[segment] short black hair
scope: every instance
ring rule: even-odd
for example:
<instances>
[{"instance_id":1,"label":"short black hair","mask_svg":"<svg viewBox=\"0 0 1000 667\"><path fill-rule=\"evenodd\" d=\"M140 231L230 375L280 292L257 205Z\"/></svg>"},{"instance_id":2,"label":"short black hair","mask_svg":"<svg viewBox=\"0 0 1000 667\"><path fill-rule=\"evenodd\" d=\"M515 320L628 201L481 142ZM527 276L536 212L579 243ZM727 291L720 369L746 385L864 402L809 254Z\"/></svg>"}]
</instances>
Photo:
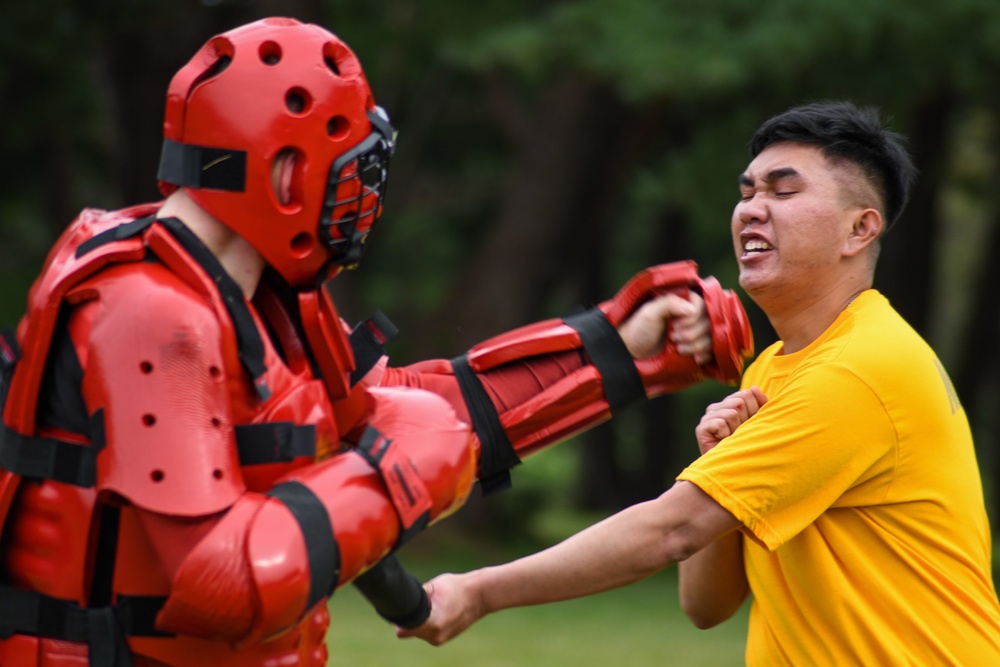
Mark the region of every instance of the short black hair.
<instances>
[{"instance_id":1,"label":"short black hair","mask_svg":"<svg viewBox=\"0 0 1000 667\"><path fill-rule=\"evenodd\" d=\"M791 142L818 146L826 157L844 159L858 166L864 175L882 196L885 205L886 231L896 222L907 202L911 185L917 172L905 147L906 140L903 136L886 128L877 109L873 107L859 107L847 101L825 101L798 106L770 118L761 125L750 142L750 152L753 159L770 145L781 142Z\"/></svg>"}]
</instances>

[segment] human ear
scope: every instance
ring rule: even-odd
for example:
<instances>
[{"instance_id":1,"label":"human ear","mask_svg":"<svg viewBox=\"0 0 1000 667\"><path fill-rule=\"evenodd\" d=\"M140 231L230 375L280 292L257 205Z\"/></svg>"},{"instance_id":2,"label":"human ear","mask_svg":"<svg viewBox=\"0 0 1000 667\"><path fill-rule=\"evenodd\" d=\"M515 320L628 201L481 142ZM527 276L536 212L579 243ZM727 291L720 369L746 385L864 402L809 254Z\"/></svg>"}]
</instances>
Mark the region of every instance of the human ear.
<instances>
[{"instance_id":1,"label":"human ear","mask_svg":"<svg viewBox=\"0 0 1000 667\"><path fill-rule=\"evenodd\" d=\"M272 186L275 195L280 205L285 206L289 205L292 201L292 184L295 166L297 157L294 151L286 149L280 152L276 157L272 165Z\"/></svg>"},{"instance_id":2,"label":"human ear","mask_svg":"<svg viewBox=\"0 0 1000 667\"><path fill-rule=\"evenodd\" d=\"M850 233L845 240L844 255L849 256L854 256L872 244L881 234L883 227L882 215L876 210L871 208L861 209L855 216Z\"/></svg>"}]
</instances>

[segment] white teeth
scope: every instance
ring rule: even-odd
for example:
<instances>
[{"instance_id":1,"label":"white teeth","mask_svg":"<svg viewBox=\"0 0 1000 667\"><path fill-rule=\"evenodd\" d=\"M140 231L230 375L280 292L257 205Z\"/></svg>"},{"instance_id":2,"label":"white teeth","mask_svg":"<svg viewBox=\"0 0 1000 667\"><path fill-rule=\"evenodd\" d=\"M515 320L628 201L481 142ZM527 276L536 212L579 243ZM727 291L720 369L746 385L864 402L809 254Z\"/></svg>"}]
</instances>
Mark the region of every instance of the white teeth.
<instances>
[{"instance_id":1,"label":"white teeth","mask_svg":"<svg viewBox=\"0 0 1000 667\"><path fill-rule=\"evenodd\" d=\"M757 252L774 249L769 243L763 240L756 239L746 241L744 245L744 250L748 252Z\"/></svg>"}]
</instances>

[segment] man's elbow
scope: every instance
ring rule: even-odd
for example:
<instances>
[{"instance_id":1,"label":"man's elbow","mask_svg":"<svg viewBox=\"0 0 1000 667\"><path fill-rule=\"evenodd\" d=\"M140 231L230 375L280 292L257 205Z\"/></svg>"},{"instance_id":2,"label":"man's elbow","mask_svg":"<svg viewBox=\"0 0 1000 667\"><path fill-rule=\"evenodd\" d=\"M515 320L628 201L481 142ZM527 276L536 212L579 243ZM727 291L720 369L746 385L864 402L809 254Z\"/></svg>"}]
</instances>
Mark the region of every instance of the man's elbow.
<instances>
[{"instance_id":1,"label":"man's elbow","mask_svg":"<svg viewBox=\"0 0 1000 667\"><path fill-rule=\"evenodd\" d=\"M682 600L681 605L682 610L694 626L699 629L704 630L710 629L731 618L732 614L722 614L713 609L707 608L703 605L694 603L686 602Z\"/></svg>"},{"instance_id":2,"label":"man's elbow","mask_svg":"<svg viewBox=\"0 0 1000 667\"><path fill-rule=\"evenodd\" d=\"M673 527L665 536L662 543L662 550L661 559L665 566L675 564L686 560L706 546L705 539L687 525Z\"/></svg>"}]
</instances>

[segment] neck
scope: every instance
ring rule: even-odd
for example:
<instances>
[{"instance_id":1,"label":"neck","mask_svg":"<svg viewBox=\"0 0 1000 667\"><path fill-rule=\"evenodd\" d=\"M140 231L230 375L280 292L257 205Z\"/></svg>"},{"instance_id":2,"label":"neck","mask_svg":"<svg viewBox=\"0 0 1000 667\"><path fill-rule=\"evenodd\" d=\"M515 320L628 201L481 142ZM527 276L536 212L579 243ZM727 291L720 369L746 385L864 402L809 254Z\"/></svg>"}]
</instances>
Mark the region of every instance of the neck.
<instances>
[{"instance_id":1,"label":"neck","mask_svg":"<svg viewBox=\"0 0 1000 667\"><path fill-rule=\"evenodd\" d=\"M263 257L243 238L199 206L181 190L177 190L167 198L157 214L160 218L174 217L179 219L191 230L216 258L225 270L239 286L247 299L252 298L262 275L265 264Z\"/></svg>"},{"instance_id":2,"label":"neck","mask_svg":"<svg viewBox=\"0 0 1000 667\"><path fill-rule=\"evenodd\" d=\"M783 354L790 354L805 348L823 334L836 319L854 300L860 294L871 287L870 280L867 284L859 285L843 286L817 298L813 296L807 300L778 307L763 307L772 326L783 343Z\"/></svg>"}]
</instances>

